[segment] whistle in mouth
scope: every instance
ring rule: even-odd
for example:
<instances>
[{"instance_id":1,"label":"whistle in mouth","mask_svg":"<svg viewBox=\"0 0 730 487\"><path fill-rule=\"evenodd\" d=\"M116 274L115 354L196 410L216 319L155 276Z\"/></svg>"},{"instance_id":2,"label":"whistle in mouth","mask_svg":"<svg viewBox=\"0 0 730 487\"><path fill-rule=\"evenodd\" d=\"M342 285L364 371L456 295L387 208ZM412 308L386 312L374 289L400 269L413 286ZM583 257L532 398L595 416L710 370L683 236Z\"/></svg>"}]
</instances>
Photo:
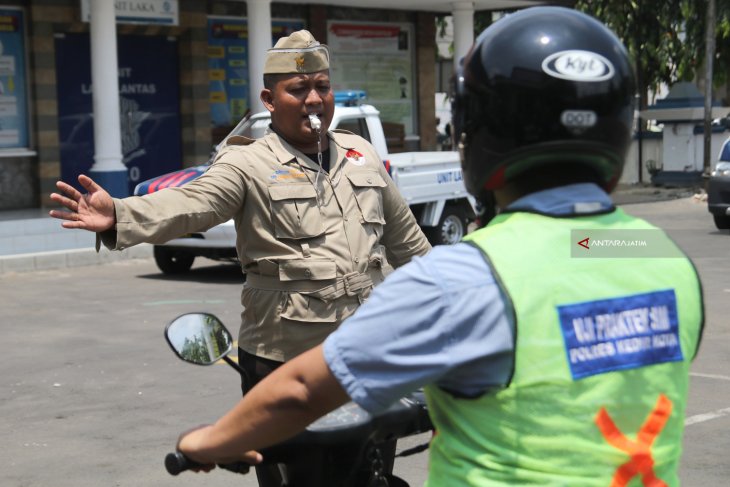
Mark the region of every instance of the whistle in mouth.
<instances>
[{"instance_id":1,"label":"whistle in mouth","mask_svg":"<svg viewBox=\"0 0 730 487\"><path fill-rule=\"evenodd\" d=\"M321 130L321 122L319 118L314 114L309 114L308 116L312 129L318 132Z\"/></svg>"}]
</instances>

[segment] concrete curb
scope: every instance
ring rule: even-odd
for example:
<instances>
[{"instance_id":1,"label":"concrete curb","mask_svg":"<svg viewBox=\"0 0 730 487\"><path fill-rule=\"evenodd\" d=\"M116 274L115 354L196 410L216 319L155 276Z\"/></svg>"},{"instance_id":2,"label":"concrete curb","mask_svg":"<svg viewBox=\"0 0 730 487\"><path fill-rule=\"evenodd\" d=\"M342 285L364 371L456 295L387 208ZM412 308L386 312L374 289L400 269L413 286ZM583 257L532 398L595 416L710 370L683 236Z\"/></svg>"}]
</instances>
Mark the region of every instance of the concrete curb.
<instances>
[{"instance_id":1,"label":"concrete curb","mask_svg":"<svg viewBox=\"0 0 730 487\"><path fill-rule=\"evenodd\" d=\"M93 248L61 250L45 252L0 256L0 274L29 272L41 270L48 270L105 264L133 259L148 259L153 257L153 246L149 244L141 244L122 251L110 251L104 248L97 253Z\"/></svg>"},{"instance_id":2,"label":"concrete curb","mask_svg":"<svg viewBox=\"0 0 730 487\"><path fill-rule=\"evenodd\" d=\"M0 255L0 276L6 274L58 269L105 264L133 259L151 259L153 255L153 246L149 244L141 244L122 251L110 251L103 247L98 254L94 248L80 248L21 254ZM618 205L653 202L693 197L702 201L703 191L697 188L663 188L638 184L636 185L620 185L612 195L614 202ZM79 245L87 245L85 242Z\"/></svg>"}]
</instances>

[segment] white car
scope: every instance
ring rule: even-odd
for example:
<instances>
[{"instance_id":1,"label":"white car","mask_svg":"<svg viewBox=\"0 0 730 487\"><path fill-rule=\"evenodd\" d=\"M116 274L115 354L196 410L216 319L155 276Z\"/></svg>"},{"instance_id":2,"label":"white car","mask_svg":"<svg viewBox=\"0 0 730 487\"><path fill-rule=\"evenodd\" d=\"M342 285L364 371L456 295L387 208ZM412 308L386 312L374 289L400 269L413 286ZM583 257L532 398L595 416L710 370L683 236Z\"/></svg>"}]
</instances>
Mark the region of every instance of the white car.
<instances>
[{"instance_id":1,"label":"white car","mask_svg":"<svg viewBox=\"0 0 730 487\"><path fill-rule=\"evenodd\" d=\"M379 154L401 193L413 212L419 224L434 245L456 243L465 235L469 221L477 216L476 202L467 192L463 184L459 155L454 151L432 152L408 152L389 154L386 137L394 138L392 128L398 124L388 124L390 132L386 135L377 110L372 105L361 105L357 103L365 94L361 92L338 92L335 97L336 108L330 129L343 129L361 136L370 142ZM197 255L216 260L236 261L236 235L233 221L229 221L206 231L185 236L154 247L154 255L158 266L163 272L171 274L189 271ZM141 183L135 188L134 195L148 194L163 188L179 186L196 178L206 171L212 161L212 157L206 164L173 172ZM254 139L263 137L270 123L269 112L262 112L243 119L227 136L241 135ZM212 156L223 146L223 140Z\"/></svg>"}]
</instances>

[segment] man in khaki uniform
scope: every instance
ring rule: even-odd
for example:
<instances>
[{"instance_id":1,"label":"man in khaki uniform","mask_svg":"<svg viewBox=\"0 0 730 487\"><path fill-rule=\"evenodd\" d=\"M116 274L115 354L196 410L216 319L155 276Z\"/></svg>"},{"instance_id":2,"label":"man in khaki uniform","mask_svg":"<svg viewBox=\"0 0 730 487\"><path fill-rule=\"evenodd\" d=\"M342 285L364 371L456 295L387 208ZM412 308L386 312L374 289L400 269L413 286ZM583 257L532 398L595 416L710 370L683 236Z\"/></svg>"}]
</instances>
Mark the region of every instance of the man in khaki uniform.
<instances>
[{"instance_id":1,"label":"man in khaki uniform","mask_svg":"<svg viewBox=\"0 0 730 487\"><path fill-rule=\"evenodd\" d=\"M63 194L52 193L51 198L71 211L51 210L50 215L65 220L63 227L97 231L100 240L109 249L120 250L142 242L158 244L188 233L203 231L234 217L237 233L237 252L247 279L241 297L244 308L239 337L242 363L255 382L273 367L318 344L357 308L393 266L398 267L431 248L371 144L354 134L328 131L334 111L334 97L330 86L328 49L303 30L282 39L267 53L262 100L271 114L270 133L258 140L231 136L206 173L182 187L170 188L142 197L114 199L88 177L79 175L79 183L89 191L85 196L61 181L56 184ZM322 123L320 135L313 127L310 114Z\"/></svg>"}]
</instances>

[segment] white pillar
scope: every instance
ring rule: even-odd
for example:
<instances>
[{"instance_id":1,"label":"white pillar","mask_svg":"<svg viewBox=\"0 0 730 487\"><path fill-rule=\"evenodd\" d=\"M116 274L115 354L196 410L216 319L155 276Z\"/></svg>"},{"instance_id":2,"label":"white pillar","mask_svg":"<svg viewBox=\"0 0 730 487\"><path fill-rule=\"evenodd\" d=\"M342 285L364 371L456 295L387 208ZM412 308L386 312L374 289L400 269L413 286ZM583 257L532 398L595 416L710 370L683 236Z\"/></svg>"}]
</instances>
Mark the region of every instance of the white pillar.
<instances>
[{"instance_id":1,"label":"white pillar","mask_svg":"<svg viewBox=\"0 0 730 487\"><path fill-rule=\"evenodd\" d=\"M464 56L468 53L474 42L474 22L473 18L474 14L474 4L471 2L454 2L452 6L454 41L454 66L457 67Z\"/></svg>"},{"instance_id":2,"label":"white pillar","mask_svg":"<svg viewBox=\"0 0 730 487\"><path fill-rule=\"evenodd\" d=\"M118 73L116 26L114 2L107 0L92 0L90 4L90 22L91 64L94 136L95 150L94 163L89 173L113 195L127 195L127 170L122 161Z\"/></svg>"},{"instance_id":3,"label":"white pillar","mask_svg":"<svg viewBox=\"0 0 730 487\"><path fill-rule=\"evenodd\" d=\"M260 94L263 87L263 73L266 50L272 47L272 26L270 5L272 0L247 0L248 48L249 99L252 112L257 112L265 110L260 98Z\"/></svg>"}]
</instances>

